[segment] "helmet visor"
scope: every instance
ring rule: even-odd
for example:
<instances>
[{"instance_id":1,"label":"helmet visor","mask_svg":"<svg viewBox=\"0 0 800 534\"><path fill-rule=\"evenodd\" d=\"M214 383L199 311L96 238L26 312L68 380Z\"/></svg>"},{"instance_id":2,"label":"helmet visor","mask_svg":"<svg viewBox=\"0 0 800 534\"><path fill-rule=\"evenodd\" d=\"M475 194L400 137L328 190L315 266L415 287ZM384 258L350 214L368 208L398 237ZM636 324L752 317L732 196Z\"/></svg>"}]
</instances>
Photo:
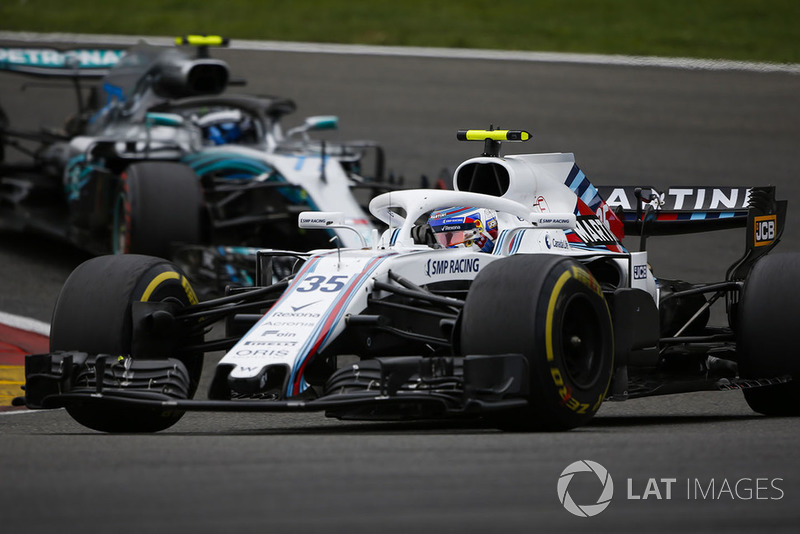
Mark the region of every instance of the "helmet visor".
<instances>
[{"instance_id":1,"label":"helmet visor","mask_svg":"<svg viewBox=\"0 0 800 534\"><path fill-rule=\"evenodd\" d=\"M475 238L478 233L476 224L474 222L452 223L446 222L440 225L431 225L436 241L443 247L447 248L459 245Z\"/></svg>"}]
</instances>

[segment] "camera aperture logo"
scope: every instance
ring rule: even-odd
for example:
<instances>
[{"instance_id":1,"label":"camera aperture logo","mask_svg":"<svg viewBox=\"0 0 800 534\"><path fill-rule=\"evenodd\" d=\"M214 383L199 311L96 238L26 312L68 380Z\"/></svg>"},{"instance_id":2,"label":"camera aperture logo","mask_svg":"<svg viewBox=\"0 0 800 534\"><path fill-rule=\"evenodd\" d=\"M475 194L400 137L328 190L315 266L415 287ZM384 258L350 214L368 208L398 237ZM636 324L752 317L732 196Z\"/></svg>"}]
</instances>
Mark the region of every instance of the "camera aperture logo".
<instances>
[{"instance_id":1,"label":"camera aperture logo","mask_svg":"<svg viewBox=\"0 0 800 534\"><path fill-rule=\"evenodd\" d=\"M563 470L558 480L557 489L559 500L566 510L579 517L591 517L597 515L606 509L610 503L613 496L614 487L612 478L606 469L598 463L590 460L580 460L569 465ZM568 490L575 474L586 472L594 473L603 487L595 503L591 504L577 504L571 496Z\"/></svg>"}]
</instances>

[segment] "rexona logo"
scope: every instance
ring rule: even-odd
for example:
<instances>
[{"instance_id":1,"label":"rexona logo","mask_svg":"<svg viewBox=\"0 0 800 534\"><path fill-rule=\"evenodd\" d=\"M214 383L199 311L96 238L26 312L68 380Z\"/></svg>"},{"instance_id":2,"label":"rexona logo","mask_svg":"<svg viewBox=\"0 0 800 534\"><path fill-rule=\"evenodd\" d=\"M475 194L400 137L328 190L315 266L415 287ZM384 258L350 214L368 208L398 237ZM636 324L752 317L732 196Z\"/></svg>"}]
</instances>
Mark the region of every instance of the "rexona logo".
<instances>
[{"instance_id":1,"label":"rexona logo","mask_svg":"<svg viewBox=\"0 0 800 534\"><path fill-rule=\"evenodd\" d=\"M754 246L758 247L768 245L775 239L776 233L776 215L754 217Z\"/></svg>"},{"instance_id":2,"label":"rexona logo","mask_svg":"<svg viewBox=\"0 0 800 534\"><path fill-rule=\"evenodd\" d=\"M580 460L569 465L562 472L557 483L557 491L559 500L566 510L574 515L581 517L591 517L597 515L606 509L610 503L613 496L614 487L612 478L606 469L598 463L590 460ZM587 504L576 504L569 492L569 488L576 473L593 473L600 482L602 488L596 502Z\"/></svg>"}]
</instances>

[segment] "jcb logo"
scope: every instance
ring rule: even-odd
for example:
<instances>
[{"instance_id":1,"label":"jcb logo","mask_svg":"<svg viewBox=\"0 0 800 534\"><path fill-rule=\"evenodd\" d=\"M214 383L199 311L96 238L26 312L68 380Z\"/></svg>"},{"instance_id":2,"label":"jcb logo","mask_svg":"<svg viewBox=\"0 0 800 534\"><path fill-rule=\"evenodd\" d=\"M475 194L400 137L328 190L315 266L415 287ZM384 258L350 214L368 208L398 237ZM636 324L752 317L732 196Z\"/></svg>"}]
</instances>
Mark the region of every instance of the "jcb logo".
<instances>
[{"instance_id":1,"label":"jcb logo","mask_svg":"<svg viewBox=\"0 0 800 534\"><path fill-rule=\"evenodd\" d=\"M754 246L758 247L770 244L776 237L776 215L769 215L767 216L755 217L754 222Z\"/></svg>"}]
</instances>

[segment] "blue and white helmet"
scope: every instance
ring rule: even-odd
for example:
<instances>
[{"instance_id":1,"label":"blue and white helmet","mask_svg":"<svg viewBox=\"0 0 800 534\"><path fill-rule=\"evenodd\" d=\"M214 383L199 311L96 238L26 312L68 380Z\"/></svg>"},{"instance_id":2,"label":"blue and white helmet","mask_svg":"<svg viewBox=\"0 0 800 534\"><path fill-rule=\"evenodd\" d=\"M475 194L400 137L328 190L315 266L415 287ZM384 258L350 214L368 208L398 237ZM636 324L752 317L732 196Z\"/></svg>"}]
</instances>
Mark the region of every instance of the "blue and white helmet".
<instances>
[{"instance_id":1,"label":"blue and white helmet","mask_svg":"<svg viewBox=\"0 0 800 534\"><path fill-rule=\"evenodd\" d=\"M229 110L213 111L197 119L197 123L200 127L203 133L203 137L211 144L216 145L220 145L239 142L247 138L248 134L252 132L254 128L252 120L237 109L231 109Z\"/></svg>"},{"instance_id":2,"label":"blue and white helmet","mask_svg":"<svg viewBox=\"0 0 800 534\"><path fill-rule=\"evenodd\" d=\"M485 208L453 207L432 212L429 217L428 223L439 245L444 248L451 248L462 247L484 252L492 252L498 233L496 212Z\"/></svg>"}]
</instances>

